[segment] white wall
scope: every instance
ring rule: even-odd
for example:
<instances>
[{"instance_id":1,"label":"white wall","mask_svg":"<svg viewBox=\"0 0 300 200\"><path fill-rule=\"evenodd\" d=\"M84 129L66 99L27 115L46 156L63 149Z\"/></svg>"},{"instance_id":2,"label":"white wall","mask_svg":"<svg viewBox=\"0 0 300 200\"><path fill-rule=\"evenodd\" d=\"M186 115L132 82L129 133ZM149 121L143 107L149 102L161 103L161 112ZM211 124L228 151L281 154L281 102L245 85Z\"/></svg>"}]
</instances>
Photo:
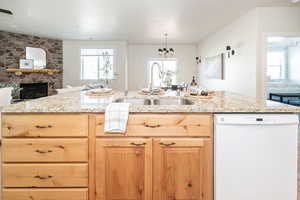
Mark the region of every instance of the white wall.
<instances>
[{"instance_id":1,"label":"white wall","mask_svg":"<svg viewBox=\"0 0 300 200\"><path fill-rule=\"evenodd\" d=\"M256 51L258 34L257 36L258 26L257 9L254 9L223 29L203 40L199 45L199 54L203 61L199 66L200 81L202 86L212 90L224 90L239 93L250 96L256 96L256 57L257 59ZM224 52L228 44L236 51L236 55L225 61L225 80L209 79L206 78L203 72L203 67L205 64L205 57L214 56Z\"/></svg>"},{"instance_id":2,"label":"white wall","mask_svg":"<svg viewBox=\"0 0 300 200\"><path fill-rule=\"evenodd\" d=\"M237 50L237 55L231 59L226 61L225 76L225 80L209 80L204 77L202 72L203 66L199 64L199 74L202 85L210 89L217 90L226 90L252 96L256 96L258 98L264 98L265 92L266 53L267 48L266 43L267 36L300 36L300 7L263 7L251 10L245 15L241 17L231 24L211 35L199 43L199 53L202 57L215 55L223 51L226 45L230 45Z\"/></svg>"},{"instance_id":3,"label":"white wall","mask_svg":"<svg viewBox=\"0 0 300 200\"><path fill-rule=\"evenodd\" d=\"M80 49L85 48L111 48L115 49L116 56L115 71L116 73L120 74L117 80L112 81L111 84L114 89L123 90L128 86L128 90L137 90L148 86L148 61L152 58L158 58L156 49L161 48L161 45L145 45L133 44L129 45L125 42L87 41L80 41L66 40L63 41L64 71L63 84L64 86L68 85L77 86L89 83L97 82L99 81L84 81L80 80ZM183 45L170 45L176 50L177 67L178 71L177 76L177 81L182 82L186 81L190 82L193 76L197 74L197 70L195 58L197 54L197 45Z\"/></svg>"},{"instance_id":4,"label":"white wall","mask_svg":"<svg viewBox=\"0 0 300 200\"><path fill-rule=\"evenodd\" d=\"M259 20L261 25L260 26L261 32L266 33L300 33L300 7L261 7L263 8L259 8L260 12Z\"/></svg>"},{"instance_id":5,"label":"white wall","mask_svg":"<svg viewBox=\"0 0 300 200\"><path fill-rule=\"evenodd\" d=\"M260 56L257 62L258 64L257 66L258 72L257 76L259 80L258 85L257 93L263 98L267 98L267 91L268 91L266 82L267 82L265 77L267 60L266 62L267 42L267 36L291 36L300 37L300 7L265 7L259 9L259 30L258 35L259 33L258 46L258 53Z\"/></svg>"},{"instance_id":6,"label":"white wall","mask_svg":"<svg viewBox=\"0 0 300 200\"><path fill-rule=\"evenodd\" d=\"M84 41L65 40L63 43L63 59L64 63L63 82L64 87L67 85L78 86L89 83L94 83L100 81L82 81L80 78L80 49L85 48L113 48L115 51L116 58L115 62L114 67L115 72L119 74L117 80L110 81L110 85L115 89L124 90L126 86L127 54L127 43L123 41Z\"/></svg>"},{"instance_id":7,"label":"white wall","mask_svg":"<svg viewBox=\"0 0 300 200\"><path fill-rule=\"evenodd\" d=\"M128 64L128 72L129 90L135 90L140 89L148 86L149 74L149 70L148 62L149 60L159 58L157 54L157 49L161 48L161 45L149 45L135 44L131 44L128 48L129 55ZM176 55L175 57L177 61L177 82L189 82L192 80L192 76L195 76L197 73L197 69L196 62L195 58L197 54L197 45L188 45L181 44L183 45L168 45L175 49Z\"/></svg>"}]
</instances>

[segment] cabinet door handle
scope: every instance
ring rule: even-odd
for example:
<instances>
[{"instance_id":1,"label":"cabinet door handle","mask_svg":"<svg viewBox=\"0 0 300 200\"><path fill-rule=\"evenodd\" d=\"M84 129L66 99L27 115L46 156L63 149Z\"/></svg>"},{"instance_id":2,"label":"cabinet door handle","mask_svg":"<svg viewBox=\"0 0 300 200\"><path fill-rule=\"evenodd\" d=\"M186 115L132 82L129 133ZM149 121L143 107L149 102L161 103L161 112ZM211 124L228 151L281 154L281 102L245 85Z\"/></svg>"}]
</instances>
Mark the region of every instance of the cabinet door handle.
<instances>
[{"instance_id":1,"label":"cabinet door handle","mask_svg":"<svg viewBox=\"0 0 300 200\"><path fill-rule=\"evenodd\" d=\"M171 146L172 146L176 144L175 142L169 143L165 143L161 142L160 145L164 146L168 146L166 147Z\"/></svg>"},{"instance_id":2,"label":"cabinet door handle","mask_svg":"<svg viewBox=\"0 0 300 200\"><path fill-rule=\"evenodd\" d=\"M38 175L33 178L36 178L42 180L44 180L53 178L53 176L40 176Z\"/></svg>"},{"instance_id":3,"label":"cabinet door handle","mask_svg":"<svg viewBox=\"0 0 300 200\"><path fill-rule=\"evenodd\" d=\"M54 126L50 125L44 126L37 125L36 128L43 129L48 128L52 128Z\"/></svg>"},{"instance_id":4,"label":"cabinet door handle","mask_svg":"<svg viewBox=\"0 0 300 200\"><path fill-rule=\"evenodd\" d=\"M157 128L161 126L162 125L151 125L145 124L145 127L152 128Z\"/></svg>"},{"instance_id":5,"label":"cabinet door handle","mask_svg":"<svg viewBox=\"0 0 300 200\"><path fill-rule=\"evenodd\" d=\"M42 154L54 152L51 150L41 150L37 149L36 152Z\"/></svg>"},{"instance_id":6,"label":"cabinet door handle","mask_svg":"<svg viewBox=\"0 0 300 200\"><path fill-rule=\"evenodd\" d=\"M143 146L147 144L145 143L135 143L134 142L130 143L131 145L138 146Z\"/></svg>"}]
</instances>

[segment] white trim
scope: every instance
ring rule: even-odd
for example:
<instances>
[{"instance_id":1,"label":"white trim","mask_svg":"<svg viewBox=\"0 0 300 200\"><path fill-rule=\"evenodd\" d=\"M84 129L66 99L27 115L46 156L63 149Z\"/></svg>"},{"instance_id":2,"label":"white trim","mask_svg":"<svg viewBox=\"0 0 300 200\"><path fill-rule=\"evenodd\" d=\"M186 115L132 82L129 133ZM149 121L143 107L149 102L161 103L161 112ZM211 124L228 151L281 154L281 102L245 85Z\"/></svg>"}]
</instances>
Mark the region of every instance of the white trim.
<instances>
[{"instance_id":1,"label":"white trim","mask_svg":"<svg viewBox=\"0 0 300 200\"><path fill-rule=\"evenodd\" d=\"M172 58L160 58L152 57L154 58L149 58L147 62L147 73L146 71L147 79L147 84L151 83L150 82L150 67L151 69L150 62L153 61L174 61L176 62L175 67L176 68L175 71L175 76L177 76L178 69L178 59L176 57ZM177 82L177 77L176 78L175 82L176 80Z\"/></svg>"},{"instance_id":2,"label":"white trim","mask_svg":"<svg viewBox=\"0 0 300 200\"><path fill-rule=\"evenodd\" d=\"M266 88L267 90L266 86L267 64L267 60L268 44L268 40L267 42L268 37L300 37L300 32L268 32L270 33L264 32L266 33L262 33L262 39L261 43L262 47L262 54L261 61L260 63L263 69L262 71L263 71L261 79L262 83L261 84L262 88L261 89L260 94L263 94L262 98L266 99L267 97Z\"/></svg>"},{"instance_id":3,"label":"white trim","mask_svg":"<svg viewBox=\"0 0 300 200\"><path fill-rule=\"evenodd\" d=\"M124 51L126 52L124 52L125 56L125 67L124 74L125 74L124 80L125 88L124 86L125 91L128 91L129 87L129 73L128 64L129 60L128 62L129 58L129 48L127 43L126 41L126 46Z\"/></svg>"},{"instance_id":4,"label":"white trim","mask_svg":"<svg viewBox=\"0 0 300 200\"><path fill-rule=\"evenodd\" d=\"M107 79L100 78L99 71L99 58L103 56L104 55L98 54L100 55L81 55L81 50L84 49L98 49L105 50L105 49L109 50L113 50L113 55L110 54L106 56L112 56L113 58L113 63L112 70L113 74L111 78L110 76L107 80L116 80L116 77L114 76L115 72L116 56L116 49L114 48L81 48L79 49L80 53L80 80L83 81L102 81ZM82 61L81 57L85 57L86 56L90 57L95 56L99 57L98 58L98 67L97 74L98 72L97 79L83 79Z\"/></svg>"}]
</instances>

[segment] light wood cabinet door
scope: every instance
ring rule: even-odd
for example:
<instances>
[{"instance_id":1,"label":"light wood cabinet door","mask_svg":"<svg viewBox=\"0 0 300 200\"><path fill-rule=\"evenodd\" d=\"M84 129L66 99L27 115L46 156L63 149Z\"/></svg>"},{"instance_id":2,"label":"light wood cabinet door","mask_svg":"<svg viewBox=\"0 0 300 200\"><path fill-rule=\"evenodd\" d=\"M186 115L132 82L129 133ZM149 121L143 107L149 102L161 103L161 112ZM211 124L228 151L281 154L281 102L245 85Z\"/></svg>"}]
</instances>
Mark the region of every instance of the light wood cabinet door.
<instances>
[{"instance_id":1,"label":"light wood cabinet door","mask_svg":"<svg viewBox=\"0 0 300 200\"><path fill-rule=\"evenodd\" d=\"M163 139L154 139L154 148L153 161L154 159L153 178L153 199L158 200L212 200L212 181L213 177L212 172L212 147L210 139L191 138L187 139L171 139L165 138Z\"/></svg>"},{"instance_id":2,"label":"light wood cabinet door","mask_svg":"<svg viewBox=\"0 0 300 200\"><path fill-rule=\"evenodd\" d=\"M97 139L96 144L96 200L152 200L152 139L113 139Z\"/></svg>"}]
</instances>

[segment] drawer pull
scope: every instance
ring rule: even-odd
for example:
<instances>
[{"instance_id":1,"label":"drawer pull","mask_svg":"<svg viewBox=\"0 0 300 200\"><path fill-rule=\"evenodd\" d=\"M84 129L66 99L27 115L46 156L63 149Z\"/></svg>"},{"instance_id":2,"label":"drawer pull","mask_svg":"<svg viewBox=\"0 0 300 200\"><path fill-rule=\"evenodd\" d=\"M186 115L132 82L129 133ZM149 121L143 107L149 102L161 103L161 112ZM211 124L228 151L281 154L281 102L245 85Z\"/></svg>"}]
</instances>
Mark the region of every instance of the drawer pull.
<instances>
[{"instance_id":1,"label":"drawer pull","mask_svg":"<svg viewBox=\"0 0 300 200\"><path fill-rule=\"evenodd\" d=\"M44 126L37 125L36 128L43 129L48 128L52 128L53 126L52 125Z\"/></svg>"},{"instance_id":2,"label":"drawer pull","mask_svg":"<svg viewBox=\"0 0 300 200\"><path fill-rule=\"evenodd\" d=\"M36 152L42 154L54 152L51 150L36 150Z\"/></svg>"},{"instance_id":3,"label":"drawer pull","mask_svg":"<svg viewBox=\"0 0 300 200\"><path fill-rule=\"evenodd\" d=\"M160 145L164 146L168 146L166 147L171 146L172 146L176 144L175 142L169 143L165 143L161 142Z\"/></svg>"},{"instance_id":4,"label":"drawer pull","mask_svg":"<svg viewBox=\"0 0 300 200\"><path fill-rule=\"evenodd\" d=\"M38 175L33 178L36 178L42 180L44 180L53 178L53 176L40 176Z\"/></svg>"},{"instance_id":5,"label":"drawer pull","mask_svg":"<svg viewBox=\"0 0 300 200\"><path fill-rule=\"evenodd\" d=\"M159 128L161 126L159 125L151 125L145 124L145 127L152 128Z\"/></svg>"},{"instance_id":6,"label":"drawer pull","mask_svg":"<svg viewBox=\"0 0 300 200\"><path fill-rule=\"evenodd\" d=\"M145 143L135 143L134 142L130 143L131 145L138 146L143 146L147 144Z\"/></svg>"}]
</instances>

